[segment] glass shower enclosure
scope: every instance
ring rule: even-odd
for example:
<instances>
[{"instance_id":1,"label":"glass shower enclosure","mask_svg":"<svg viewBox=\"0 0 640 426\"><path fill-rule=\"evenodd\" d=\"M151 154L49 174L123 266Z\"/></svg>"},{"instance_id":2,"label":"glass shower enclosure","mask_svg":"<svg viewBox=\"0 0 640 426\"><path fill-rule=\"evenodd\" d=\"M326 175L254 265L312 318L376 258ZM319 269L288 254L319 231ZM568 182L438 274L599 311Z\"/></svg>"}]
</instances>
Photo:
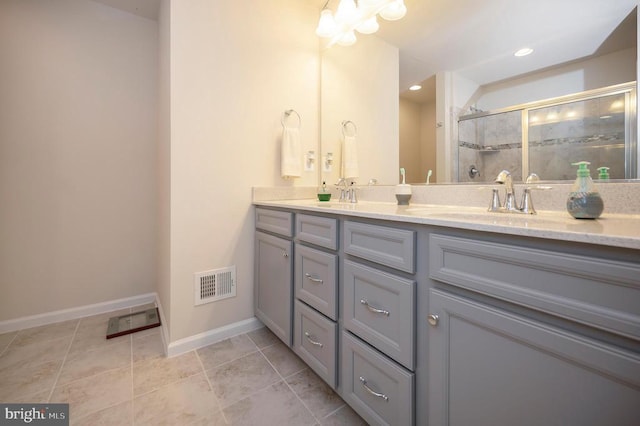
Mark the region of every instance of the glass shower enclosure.
<instances>
[{"instance_id":1,"label":"glass shower enclosure","mask_svg":"<svg viewBox=\"0 0 640 426\"><path fill-rule=\"evenodd\" d=\"M608 167L611 179L638 179L638 153L636 135L636 86L634 82L552 99L520 105L495 111L475 113L459 117L458 126L458 182L492 182L502 169L510 170L515 181L522 181L531 173L535 173L543 180L574 180L577 173L571 163L579 161L590 161L593 178L597 178L597 167Z\"/></svg>"}]
</instances>

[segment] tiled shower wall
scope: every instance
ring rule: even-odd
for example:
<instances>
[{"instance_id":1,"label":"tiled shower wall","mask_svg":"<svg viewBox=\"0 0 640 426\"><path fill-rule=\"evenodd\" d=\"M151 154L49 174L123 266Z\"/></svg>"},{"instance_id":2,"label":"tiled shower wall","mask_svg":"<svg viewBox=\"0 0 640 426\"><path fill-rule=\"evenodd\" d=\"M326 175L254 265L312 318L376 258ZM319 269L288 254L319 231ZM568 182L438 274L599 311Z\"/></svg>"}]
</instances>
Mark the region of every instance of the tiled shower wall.
<instances>
[{"instance_id":1,"label":"tiled shower wall","mask_svg":"<svg viewBox=\"0 0 640 426\"><path fill-rule=\"evenodd\" d=\"M459 122L459 134L458 157L459 164L458 177L458 182L493 182L500 171L505 169L510 171L514 180L518 181L522 179L522 169L521 165L522 153L522 128L521 111L513 111ZM472 177L468 174L472 165L480 172L477 177Z\"/></svg>"},{"instance_id":2,"label":"tiled shower wall","mask_svg":"<svg viewBox=\"0 0 640 426\"><path fill-rule=\"evenodd\" d=\"M573 180L576 175L576 167L570 164L579 161L589 161L592 176L595 180L598 176L597 168L603 166L609 167L610 179L622 179L632 177L625 169L625 94L617 94L609 96L528 110L528 120L529 173L536 173L543 180ZM458 131L458 182L492 182L500 171L505 169L510 171L515 181L522 181L522 111L518 110L459 121ZM480 173L474 177L470 176L469 170L473 167Z\"/></svg>"}]
</instances>

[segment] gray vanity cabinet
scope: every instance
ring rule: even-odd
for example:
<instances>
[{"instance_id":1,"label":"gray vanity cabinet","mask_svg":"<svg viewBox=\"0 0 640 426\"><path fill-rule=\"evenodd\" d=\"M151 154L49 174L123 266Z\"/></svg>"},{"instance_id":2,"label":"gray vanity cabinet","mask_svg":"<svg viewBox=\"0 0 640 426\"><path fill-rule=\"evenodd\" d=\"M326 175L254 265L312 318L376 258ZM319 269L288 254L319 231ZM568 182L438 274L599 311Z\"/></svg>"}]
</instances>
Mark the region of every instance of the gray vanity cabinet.
<instances>
[{"instance_id":1,"label":"gray vanity cabinet","mask_svg":"<svg viewBox=\"0 0 640 426\"><path fill-rule=\"evenodd\" d=\"M254 288L254 307L255 315L279 338L288 346L292 346L292 320L293 268L292 213L280 211L256 208L256 217L255 247ZM277 235L270 234L259 230L271 232Z\"/></svg>"},{"instance_id":2,"label":"gray vanity cabinet","mask_svg":"<svg viewBox=\"0 0 640 426\"><path fill-rule=\"evenodd\" d=\"M507 238L499 240L458 233L454 235L435 233L429 234L429 276L436 282L428 291L428 310L422 312L428 325L428 393L423 402L428 405L428 425L621 425L637 425L640 417L640 265L632 253L621 253L620 259L596 248L566 244L561 251L553 244L538 242L521 245Z\"/></svg>"},{"instance_id":3,"label":"gray vanity cabinet","mask_svg":"<svg viewBox=\"0 0 640 426\"><path fill-rule=\"evenodd\" d=\"M637 425L640 418L640 359L637 355L567 331L442 291L432 289L430 293L429 311L438 318L429 335L429 425L473 425L477 426L514 425L525 426L554 425L617 425Z\"/></svg>"}]
</instances>

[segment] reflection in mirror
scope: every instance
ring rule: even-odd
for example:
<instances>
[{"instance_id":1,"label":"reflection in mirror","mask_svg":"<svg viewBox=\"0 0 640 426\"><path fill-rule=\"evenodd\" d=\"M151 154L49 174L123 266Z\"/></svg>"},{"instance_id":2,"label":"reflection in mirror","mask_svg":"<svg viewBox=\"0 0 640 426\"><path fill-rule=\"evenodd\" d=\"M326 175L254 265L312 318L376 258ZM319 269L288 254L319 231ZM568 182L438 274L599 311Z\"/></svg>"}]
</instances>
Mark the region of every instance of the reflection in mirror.
<instances>
[{"instance_id":1,"label":"reflection in mirror","mask_svg":"<svg viewBox=\"0 0 640 426\"><path fill-rule=\"evenodd\" d=\"M381 28L380 37L399 47L400 71L399 164L407 170L408 182L424 184L427 171L433 168L436 182L477 181L468 177L479 172L483 179L491 174L467 164L463 170L458 167L458 118L476 110L491 111L629 82L637 80L637 21L636 2L631 0L604 2L594 0L557 2L543 0L535 2L507 2L499 0L480 2L462 0L454 6L444 0L407 0L408 11L405 25L411 27L419 39L412 39L408 27L403 34L390 33L400 28ZM543 179L573 179L575 173L569 169L548 170ZM514 60L513 52L526 42L534 48L534 54ZM482 154L482 159L499 158L503 168L511 167L512 159L489 153ZM431 71L417 81L416 64L422 64ZM426 89L416 93L405 91L413 83L421 83ZM555 154L554 147L560 146L551 144L539 150L546 156ZM515 150L510 155L521 165L521 151ZM508 135L494 144L509 144ZM496 20L496 16L509 16L509 22ZM535 172L533 163L522 165ZM418 24L416 14L427 21ZM549 132L550 128L542 126L539 130ZM609 150L628 150L609 146ZM458 25L453 21L455 13L456 8ZM423 53L430 49L432 54L427 57ZM521 167L519 179L523 179Z\"/></svg>"},{"instance_id":2,"label":"reflection in mirror","mask_svg":"<svg viewBox=\"0 0 640 426\"><path fill-rule=\"evenodd\" d=\"M589 161L594 171L600 167L608 167L611 179L628 179L637 178L638 151L635 139L636 117L635 111L636 97L635 82L627 84L514 107L495 112L477 113L460 117L458 125L458 182L492 182L502 169L510 170L514 180L522 180L532 172L544 180L572 180L575 176L575 169L570 164L579 161Z\"/></svg>"}]
</instances>

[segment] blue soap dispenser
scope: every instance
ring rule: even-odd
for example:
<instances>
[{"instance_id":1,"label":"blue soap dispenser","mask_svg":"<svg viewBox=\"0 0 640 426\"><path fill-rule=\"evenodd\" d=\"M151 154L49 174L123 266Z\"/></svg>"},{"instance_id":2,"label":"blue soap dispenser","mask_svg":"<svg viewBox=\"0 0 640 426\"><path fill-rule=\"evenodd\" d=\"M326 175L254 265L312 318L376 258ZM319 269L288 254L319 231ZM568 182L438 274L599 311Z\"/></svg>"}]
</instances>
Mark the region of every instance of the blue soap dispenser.
<instances>
[{"instance_id":1,"label":"blue soap dispenser","mask_svg":"<svg viewBox=\"0 0 640 426\"><path fill-rule=\"evenodd\" d=\"M589 162L581 161L571 165L578 165L577 177L567 200L567 210L575 219L596 219L601 215L604 209L604 204L590 176L590 172L588 168Z\"/></svg>"}]
</instances>

